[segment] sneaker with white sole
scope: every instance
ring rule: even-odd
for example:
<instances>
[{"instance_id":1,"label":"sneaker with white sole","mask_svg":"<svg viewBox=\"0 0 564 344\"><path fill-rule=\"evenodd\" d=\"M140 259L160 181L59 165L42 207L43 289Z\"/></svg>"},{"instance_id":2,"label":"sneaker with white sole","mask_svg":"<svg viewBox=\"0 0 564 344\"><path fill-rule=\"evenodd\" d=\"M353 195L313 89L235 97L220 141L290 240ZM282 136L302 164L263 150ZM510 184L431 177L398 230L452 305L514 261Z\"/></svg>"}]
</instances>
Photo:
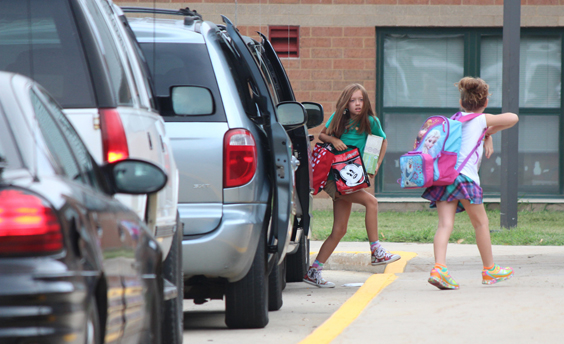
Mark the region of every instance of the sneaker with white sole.
<instances>
[{"instance_id":1,"label":"sneaker with white sole","mask_svg":"<svg viewBox=\"0 0 564 344\"><path fill-rule=\"evenodd\" d=\"M382 247L380 247L371 253L371 265L374 266L392 263L400 259L402 257L399 255L390 253Z\"/></svg>"},{"instance_id":2,"label":"sneaker with white sole","mask_svg":"<svg viewBox=\"0 0 564 344\"><path fill-rule=\"evenodd\" d=\"M335 284L324 279L321 274L321 271L319 271L315 268L310 267L303 279L304 282L321 288L334 288Z\"/></svg>"}]
</instances>

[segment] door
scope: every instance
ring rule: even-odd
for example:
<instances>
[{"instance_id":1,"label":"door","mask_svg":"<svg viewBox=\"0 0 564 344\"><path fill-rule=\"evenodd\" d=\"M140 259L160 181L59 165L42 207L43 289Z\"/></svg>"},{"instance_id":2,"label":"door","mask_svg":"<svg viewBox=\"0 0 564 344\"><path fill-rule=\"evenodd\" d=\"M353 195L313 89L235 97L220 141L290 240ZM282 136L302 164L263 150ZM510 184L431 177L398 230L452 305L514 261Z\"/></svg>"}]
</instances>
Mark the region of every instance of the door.
<instances>
[{"instance_id":1,"label":"door","mask_svg":"<svg viewBox=\"0 0 564 344\"><path fill-rule=\"evenodd\" d=\"M312 174L310 161L312 152L309 138L308 127L305 125L289 132L293 145L294 150L298 152L298 158L300 164L295 174L297 195L301 209L301 217L299 222L295 226L303 228L305 235L309 234L311 215L310 210L313 200L311 189ZM267 64L271 72L277 80L276 89L280 101L295 101L294 93L288 77L284 68L269 40L260 32L262 39L261 44L264 50L265 56L269 63ZM300 238L295 238L296 230L292 235L292 240L296 240Z\"/></svg>"},{"instance_id":2,"label":"door","mask_svg":"<svg viewBox=\"0 0 564 344\"><path fill-rule=\"evenodd\" d=\"M287 245L289 241L293 223L293 202L294 172L291 165L292 148L291 141L282 125L276 120L276 111L267 87L260 70L242 38L229 19L223 16L227 31L235 47L240 55L246 62L250 79L254 81L256 88L255 100L262 116L262 125L267 135L272 163L270 167L270 174L274 182L272 206L272 234L267 245L277 245L277 250L280 261L285 257Z\"/></svg>"}]
</instances>

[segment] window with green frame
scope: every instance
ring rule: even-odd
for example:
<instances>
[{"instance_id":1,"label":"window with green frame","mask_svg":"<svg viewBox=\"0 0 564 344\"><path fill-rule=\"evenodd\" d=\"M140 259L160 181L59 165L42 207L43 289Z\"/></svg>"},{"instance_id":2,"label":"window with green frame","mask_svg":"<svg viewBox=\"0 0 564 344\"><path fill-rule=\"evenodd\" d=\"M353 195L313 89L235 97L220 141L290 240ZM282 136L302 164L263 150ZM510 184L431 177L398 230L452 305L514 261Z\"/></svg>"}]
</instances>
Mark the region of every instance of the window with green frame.
<instances>
[{"instance_id":1,"label":"window with green frame","mask_svg":"<svg viewBox=\"0 0 564 344\"><path fill-rule=\"evenodd\" d=\"M402 190L396 180L400 177L399 156L412 149L417 131L426 118L432 115L450 116L459 110L459 93L454 84L465 76L479 76L489 84L491 94L487 113L500 114L502 101L502 29L478 28L377 28L377 75L376 108L388 138L388 147L382 171L379 175L376 190L377 194L395 196L420 195L423 190ZM518 172L520 197L563 197L563 178L561 174L563 160L563 101L561 95L564 28L536 29L522 28L521 33L520 56L520 71ZM486 195L498 197L500 188L501 146L501 133L494 135L494 153L490 159L483 158L480 170L481 185Z\"/></svg>"}]
</instances>

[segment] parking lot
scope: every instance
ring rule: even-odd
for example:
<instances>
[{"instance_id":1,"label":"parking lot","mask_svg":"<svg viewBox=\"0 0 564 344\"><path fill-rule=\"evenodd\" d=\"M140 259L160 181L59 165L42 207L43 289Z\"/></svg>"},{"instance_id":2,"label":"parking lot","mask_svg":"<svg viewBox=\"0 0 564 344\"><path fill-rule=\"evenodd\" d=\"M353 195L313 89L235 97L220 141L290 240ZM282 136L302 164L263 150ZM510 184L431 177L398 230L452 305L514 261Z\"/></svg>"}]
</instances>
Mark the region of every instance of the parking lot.
<instances>
[{"instance_id":1,"label":"parking lot","mask_svg":"<svg viewBox=\"0 0 564 344\"><path fill-rule=\"evenodd\" d=\"M564 274L562 270L564 247L520 246L494 246L494 256L499 264L511 266L516 270L514 279L492 286L483 286L480 281L481 264L476 246L451 244L449 248L449 268L462 287L457 291L440 291L426 282L433 260L431 244L410 244L388 243L390 250L397 252L411 252L415 254L406 264L404 272L388 275L396 277L378 293L376 289L387 276L381 267L377 271L362 260L367 243L344 242L339 245L324 274L325 278L336 283L336 289L317 289L303 283L290 283L284 292L284 304L281 310L270 313L270 322L264 330L228 330L223 321L224 301L212 301L200 307L185 299L185 325L184 340L193 343L235 343L259 341L265 343L352 343L375 340L393 343L432 343L452 341L463 343L482 341L505 343L560 342L564 329L559 325L564 315L564 301L561 296L564 286ZM356 285L365 282L371 289L363 292ZM311 242L312 254L319 246L320 242ZM361 302L369 300L365 308Z\"/></svg>"}]
</instances>

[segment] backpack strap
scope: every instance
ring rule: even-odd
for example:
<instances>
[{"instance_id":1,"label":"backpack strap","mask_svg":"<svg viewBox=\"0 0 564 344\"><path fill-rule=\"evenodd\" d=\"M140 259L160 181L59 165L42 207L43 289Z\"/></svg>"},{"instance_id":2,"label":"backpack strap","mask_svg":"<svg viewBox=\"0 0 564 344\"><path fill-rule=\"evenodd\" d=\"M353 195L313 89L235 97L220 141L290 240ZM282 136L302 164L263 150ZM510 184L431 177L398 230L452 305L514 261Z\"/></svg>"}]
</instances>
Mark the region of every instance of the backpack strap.
<instances>
[{"instance_id":1,"label":"backpack strap","mask_svg":"<svg viewBox=\"0 0 564 344\"><path fill-rule=\"evenodd\" d=\"M478 140L476 145L468 155L466 158L460 165L456 170L456 171L460 173L463 168L469 160L470 158L478 148L480 146L481 142L484 137L487 130L487 127L483 132ZM466 117L468 116L463 116Z\"/></svg>"},{"instance_id":2,"label":"backpack strap","mask_svg":"<svg viewBox=\"0 0 564 344\"><path fill-rule=\"evenodd\" d=\"M474 113L463 116L462 113L463 112L457 112L457 113L450 117L450 119L455 120L457 120L464 123L465 122L469 121L483 114L481 113Z\"/></svg>"}]
</instances>

